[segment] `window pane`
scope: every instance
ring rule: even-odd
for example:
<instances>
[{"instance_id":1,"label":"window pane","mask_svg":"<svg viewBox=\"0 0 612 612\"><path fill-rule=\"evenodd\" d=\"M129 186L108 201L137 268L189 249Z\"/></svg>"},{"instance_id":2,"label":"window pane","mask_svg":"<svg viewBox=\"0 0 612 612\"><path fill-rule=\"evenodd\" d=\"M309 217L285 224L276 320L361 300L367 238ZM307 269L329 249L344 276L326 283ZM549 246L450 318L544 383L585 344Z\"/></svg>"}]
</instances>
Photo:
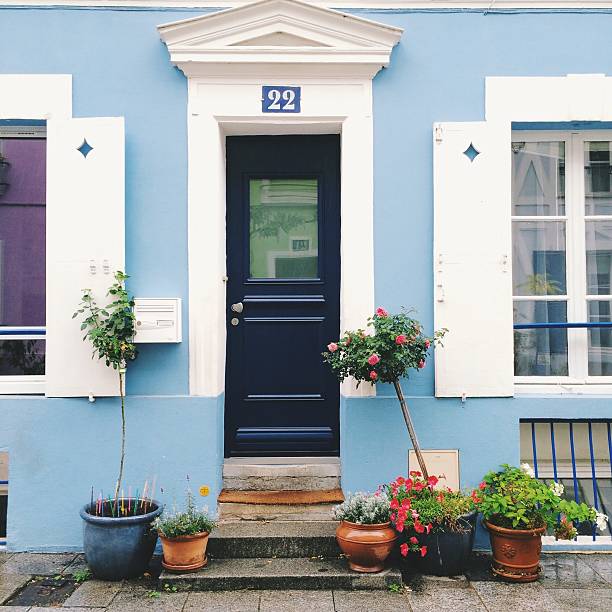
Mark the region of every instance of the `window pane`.
<instances>
[{"instance_id":1,"label":"window pane","mask_svg":"<svg viewBox=\"0 0 612 612\"><path fill-rule=\"evenodd\" d=\"M0 138L0 325L18 326L45 325L45 140L35 139Z\"/></svg>"},{"instance_id":2,"label":"window pane","mask_svg":"<svg viewBox=\"0 0 612 612\"><path fill-rule=\"evenodd\" d=\"M513 221L513 289L514 295L564 295L566 291L566 250L565 221Z\"/></svg>"},{"instance_id":3,"label":"window pane","mask_svg":"<svg viewBox=\"0 0 612 612\"><path fill-rule=\"evenodd\" d=\"M45 368L45 340L0 340L0 376L31 375L40 375L44 374Z\"/></svg>"},{"instance_id":4,"label":"window pane","mask_svg":"<svg viewBox=\"0 0 612 612\"><path fill-rule=\"evenodd\" d=\"M514 359L516 376L568 376L567 339L567 329L554 329L530 329L514 331ZM563 302L527 301L514 302L514 323L558 323L567 322L567 304Z\"/></svg>"},{"instance_id":5,"label":"window pane","mask_svg":"<svg viewBox=\"0 0 612 612\"><path fill-rule=\"evenodd\" d=\"M612 328L594 328L588 330L589 345L588 356L588 371L590 376L608 376L612 375ZM588 303L588 318L589 322L611 322L611 301L592 301Z\"/></svg>"},{"instance_id":6,"label":"window pane","mask_svg":"<svg viewBox=\"0 0 612 612\"><path fill-rule=\"evenodd\" d=\"M512 142L512 215L537 215L550 216L565 215L565 142Z\"/></svg>"},{"instance_id":7,"label":"window pane","mask_svg":"<svg viewBox=\"0 0 612 612\"><path fill-rule=\"evenodd\" d=\"M587 293L591 295L611 295L612 250L612 221L586 221L586 256L587 278Z\"/></svg>"},{"instance_id":8,"label":"window pane","mask_svg":"<svg viewBox=\"0 0 612 612\"><path fill-rule=\"evenodd\" d=\"M251 179L250 184L250 278L318 278L318 184L317 179Z\"/></svg>"},{"instance_id":9,"label":"window pane","mask_svg":"<svg viewBox=\"0 0 612 612\"><path fill-rule=\"evenodd\" d=\"M610 156L610 142L585 142L585 207L587 215L612 215L612 194L610 176L611 169Z\"/></svg>"}]
</instances>

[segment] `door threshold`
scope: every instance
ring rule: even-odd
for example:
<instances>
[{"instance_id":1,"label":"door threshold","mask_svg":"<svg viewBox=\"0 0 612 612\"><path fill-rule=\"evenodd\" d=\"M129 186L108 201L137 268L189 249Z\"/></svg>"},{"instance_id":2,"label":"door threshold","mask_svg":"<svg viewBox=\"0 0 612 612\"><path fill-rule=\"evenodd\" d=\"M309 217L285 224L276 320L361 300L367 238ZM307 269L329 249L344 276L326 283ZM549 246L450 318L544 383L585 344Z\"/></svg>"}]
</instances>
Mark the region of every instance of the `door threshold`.
<instances>
[{"instance_id":1,"label":"door threshold","mask_svg":"<svg viewBox=\"0 0 612 612\"><path fill-rule=\"evenodd\" d=\"M224 459L224 464L229 465L300 465L305 464L340 465L340 457L323 457L319 456L313 457L297 457L291 456L289 457L233 457Z\"/></svg>"}]
</instances>

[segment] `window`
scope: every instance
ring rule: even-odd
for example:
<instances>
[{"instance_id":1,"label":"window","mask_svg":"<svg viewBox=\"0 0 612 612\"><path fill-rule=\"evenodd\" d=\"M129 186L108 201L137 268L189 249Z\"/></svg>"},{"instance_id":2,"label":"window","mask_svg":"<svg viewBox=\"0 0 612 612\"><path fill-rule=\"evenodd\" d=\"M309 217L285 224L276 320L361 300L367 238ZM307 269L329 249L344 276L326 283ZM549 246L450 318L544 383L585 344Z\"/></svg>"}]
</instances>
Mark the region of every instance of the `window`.
<instances>
[{"instance_id":1,"label":"window","mask_svg":"<svg viewBox=\"0 0 612 612\"><path fill-rule=\"evenodd\" d=\"M513 299L514 323L526 326L536 324L540 327L514 329L514 368L517 382L552 382L591 383L612 382L612 327L564 327L563 324L612 323L612 215L611 164L612 132L602 131L591 132L514 132L512 146L512 187Z\"/></svg>"},{"instance_id":2,"label":"window","mask_svg":"<svg viewBox=\"0 0 612 612\"><path fill-rule=\"evenodd\" d=\"M0 392L42 392L42 383L45 370L45 300L46 150L45 131L43 127L6 126L0 125Z\"/></svg>"}]
</instances>

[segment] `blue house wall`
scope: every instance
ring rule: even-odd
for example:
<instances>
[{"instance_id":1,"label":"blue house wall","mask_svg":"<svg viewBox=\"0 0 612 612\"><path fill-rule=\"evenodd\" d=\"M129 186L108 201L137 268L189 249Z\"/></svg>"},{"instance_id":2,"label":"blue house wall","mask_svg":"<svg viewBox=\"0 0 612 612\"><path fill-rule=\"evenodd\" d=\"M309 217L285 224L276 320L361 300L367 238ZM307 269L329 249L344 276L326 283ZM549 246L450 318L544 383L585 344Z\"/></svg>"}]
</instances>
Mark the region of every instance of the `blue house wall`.
<instances>
[{"instance_id":1,"label":"blue house wall","mask_svg":"<svg viewBox=\"0 0 612 612\"><path fill-rule=\"evenodd\" d=\"M129 289L139 297L167 295L183 298L184 341L177 345L146 345L128 375L128 428L126 481L140 487L144 478L156 475L162 502L181 501L187 474L193 487L210 486L210 496L201 500L213 507L221 485L223 397L190 397L188 387L187 155L187 79L169 63L167 51L155 30L158 24L202 14L204 10L1 8L0 13L0 73L69 73L73 75L73 116L126 116L126 267L131 276ZM406 29L389 66L374 78L375 276L376 302L389 310L413 306L428 331L433 324L432 235L432 122L483 120L485 76L557 76L572 73L612 73L612 15L608 12L554 12L400 11L355 11L354 13ZM118 399L54 399L0 396L0 450L10 451L8 546L13 550L76 550L82 546L77 503L88 501L91 486L111 488L116 475L119 440ZM423 447L461 449L461 485L476 485L486 470L519 459L519 419L523 417L609 417L612 412L608 397L521 397L501 399L436 400L433 396L433 368L431 364L404 383ZM367 490L406 471L408 439L392 388L380 386L377 398L343 399L341 409L342 480L345 491ZM474 320L474 334L487 334Z\"/></svg>"}]
</instances>

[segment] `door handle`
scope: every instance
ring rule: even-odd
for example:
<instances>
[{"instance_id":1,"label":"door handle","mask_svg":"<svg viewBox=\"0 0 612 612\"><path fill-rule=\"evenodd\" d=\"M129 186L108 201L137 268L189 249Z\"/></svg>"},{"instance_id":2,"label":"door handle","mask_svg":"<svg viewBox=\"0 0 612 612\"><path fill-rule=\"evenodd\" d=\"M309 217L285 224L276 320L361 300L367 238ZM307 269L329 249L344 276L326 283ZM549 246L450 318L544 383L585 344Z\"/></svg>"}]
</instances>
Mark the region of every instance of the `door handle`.
<instances>
[{"instance_id":1,"label":"door handle","mask_svg":"<svg viewBox=\"0 0 612 612\"><path fill-rule=\"evenodd\" d=\"M244 307L242 302L238 302L231 305L231 310L234 312L239 314L243 312Z\"/></svg>"}]
</instances>

